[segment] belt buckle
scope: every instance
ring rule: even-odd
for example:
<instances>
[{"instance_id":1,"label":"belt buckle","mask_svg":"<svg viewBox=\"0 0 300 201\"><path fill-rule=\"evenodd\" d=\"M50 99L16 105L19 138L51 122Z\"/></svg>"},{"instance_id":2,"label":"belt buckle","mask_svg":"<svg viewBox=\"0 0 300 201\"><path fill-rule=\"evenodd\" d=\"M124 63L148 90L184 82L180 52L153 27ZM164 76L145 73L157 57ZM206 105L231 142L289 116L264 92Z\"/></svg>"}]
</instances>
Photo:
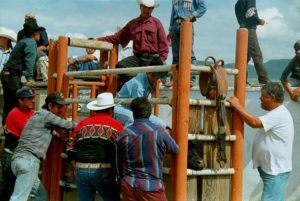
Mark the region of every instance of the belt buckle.
<instances>
[{"instance_id":1,"label":"belt buckle","mask_svg":"<svg viewBox=\"0 0 300 201\"><path fill-rule=\"evenodd\" d=\"M178 24L180 24L184 21L181 19L177 19L174 21Z\"/></svg>"}]
</instances>

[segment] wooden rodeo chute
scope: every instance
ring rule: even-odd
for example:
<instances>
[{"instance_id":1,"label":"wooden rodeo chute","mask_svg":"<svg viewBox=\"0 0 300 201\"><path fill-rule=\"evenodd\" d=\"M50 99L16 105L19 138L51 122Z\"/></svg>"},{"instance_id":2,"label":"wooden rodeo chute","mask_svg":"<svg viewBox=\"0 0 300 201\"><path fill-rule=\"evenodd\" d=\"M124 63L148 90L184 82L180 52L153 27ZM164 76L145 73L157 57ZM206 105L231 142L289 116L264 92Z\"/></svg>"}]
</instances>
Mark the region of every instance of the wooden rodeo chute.
<instances>
[{"instance_id":1,"label":"wooden rodeo chute","mask_svg":"<svg viewBox=\"0 0 300 201\"><path fill-rule=\"evenodd\" d=\"M225 125L226 119L226 110L225 106L228 86L227 77L227 73L224 67L224 60L217 60L211 56L205 59L205 65L211 67L212 73L200 73L199 78L199 83L201 94L209 99L215 99L216 101L217 120L218 124L218 131L216 136L217 142L218 153L217 154L217 160L220 164L221 168L227 161L226 154L225 146L226 148L226 129ZM209 59L213 60L212 64L209 63Z\"/></svg>"}]
</instances>

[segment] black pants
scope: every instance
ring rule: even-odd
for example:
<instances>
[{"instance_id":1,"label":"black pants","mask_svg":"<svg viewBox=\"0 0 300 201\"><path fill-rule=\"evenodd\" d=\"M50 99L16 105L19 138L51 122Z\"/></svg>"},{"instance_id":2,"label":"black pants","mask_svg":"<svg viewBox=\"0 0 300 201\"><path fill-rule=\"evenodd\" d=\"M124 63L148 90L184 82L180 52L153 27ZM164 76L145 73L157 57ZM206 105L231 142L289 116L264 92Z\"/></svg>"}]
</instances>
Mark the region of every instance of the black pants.
<instances>
[{"instance_id":1,"label":"black pants","mask_svg":"<svg viewBox=\"0 0 300 201\"><path fill-rule=\"evenodd\" d=\"M7 69L3 69L0 76L3 88L4 103L3 110L3 114L2 125L5 125L6 118L9 112L16 106L17 102L16 95L16 91L21 88L22 88L21 77L21 75L9 73Z\"/></svg>"},{"instance_id":2,"label":"black pants","mask_svg":"<svg viewBox=\"0 0 300 201\"><path fill-rule=\"evenodd\" d=\"M268 76L267 71L263 63L263 56L260 48L259 43L257 38L256 29L249 29L248 32L248 63L252 57L252 61L253 60L257 75L258 75L258 79L260 83L266 83L268 80Z\"/></svg>"},{"instance_id":3,"label":"black pants","mask_svg":"<svg viewBox=\"0 0 300 201\"><path fill-rule=\"evenodd\" d=\"M160 59L158 54L146 54L144 55L136 55L130 56L122 60L117 63L116 68L126 68L133 67L148 66L163 65L163 63ZM136 75L134 74L123 74L119 76L120 87L126 82L128 81Z\"/></svg>"},{"instance_id":4,"label":"black pants","mask_svg":"<svg viewBox=\"0 0 300 201\"><path fill-rule=\"evenodd\" d=\"M11 162L12 154L8 153L5 151L3 151L1 160L2 168L2 180L0 184L0 201L8 201L14 189L14 186L16 178L11 169Z\"/></svg>"}]
</instances>

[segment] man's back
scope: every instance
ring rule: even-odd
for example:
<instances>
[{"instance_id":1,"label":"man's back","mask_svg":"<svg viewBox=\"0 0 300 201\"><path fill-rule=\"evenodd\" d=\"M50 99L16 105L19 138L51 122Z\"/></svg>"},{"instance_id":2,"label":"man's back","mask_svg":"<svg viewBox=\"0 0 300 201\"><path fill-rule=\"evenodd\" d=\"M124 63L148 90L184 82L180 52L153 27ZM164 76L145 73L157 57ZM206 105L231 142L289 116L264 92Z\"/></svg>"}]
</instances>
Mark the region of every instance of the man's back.
<instances>
[{"instance_id":1,"label":"man's back","mask_svg":"<svg viewBox=\"0 0 300 201\"><path fill-rule=\"evenodd\" d=\"M92 116L81 120L70 137L70 141L67 145L67 152L71 151L70 154L72 154L72 151L76 151L74 156L77 162L90 163L100 163L98 162L106 163L110 162L114 163L115 155L115 148L114 143L116 143L119 133L123 131L123 127L120 123L115 120L110 116L106 114L96 114Z\"/></svg>"},{"instance_id":2,"label":"man's back","mask_svg":"<svg viewBox=\"0 0 300 201\"><path fill-rule=\"evenodd\" d=\"M178 153L178 146L168 133L163 128L152 123L147 119L136 119L133 125L130 126L125 129L123 134L118 143L118 150L120 161L122 164L122 177L131 187L146 191L156 191L163 188L162 171L164 154L167 152L172 153Z\"/></svg>"},{"instance_id":3,"label":"man's back","mask_svg":"<svg viewBox=\"0 0 300 201\"><path fill-rule=\"evenodd\" d=\"M22 74L22 71L28 70L32 70L34 66L37 54L37 52L36 41L31 38L25 38L23 39L17 43L10 55L10 57L4 67Z\"/></svg>"},{"instance_id":4,"label":"man's back","mask_svg":"<svg viewBox=\"0 0 300 201\"><path fill-rule=\"evenodd\" d=\"M260 20L257 13L256 4L256 0L238 0L236 4L235 5L235 13L239 24L241 28L256 28L256 26L260 24Z\"/></svg>"}]
</instances>

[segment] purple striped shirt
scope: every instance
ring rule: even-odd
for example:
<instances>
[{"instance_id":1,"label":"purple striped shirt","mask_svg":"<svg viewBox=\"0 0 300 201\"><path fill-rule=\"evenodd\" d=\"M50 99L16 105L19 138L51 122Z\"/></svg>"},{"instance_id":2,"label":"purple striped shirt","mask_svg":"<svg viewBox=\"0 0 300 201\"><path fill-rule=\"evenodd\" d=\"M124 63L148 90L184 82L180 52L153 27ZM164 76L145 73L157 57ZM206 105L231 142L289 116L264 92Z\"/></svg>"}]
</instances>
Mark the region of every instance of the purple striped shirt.
<instances>
[{"instance_id":1,"label":"purple striped shirt","mask_svg":"<svg viewBox=\"0 0 300 201\"><path fill-rule=\"evenodd\" d=\"M131 187L146 191L158 191L164 187L162 170L163 166L163 159L166 152L174 154L178 152L178 146L171 136L167 133L165 129L159 126L154 124L147 119L135 119L133 124L125 129L118 141L118 153L121 170L121 176Z\"/></svg>"}]
</instances>

